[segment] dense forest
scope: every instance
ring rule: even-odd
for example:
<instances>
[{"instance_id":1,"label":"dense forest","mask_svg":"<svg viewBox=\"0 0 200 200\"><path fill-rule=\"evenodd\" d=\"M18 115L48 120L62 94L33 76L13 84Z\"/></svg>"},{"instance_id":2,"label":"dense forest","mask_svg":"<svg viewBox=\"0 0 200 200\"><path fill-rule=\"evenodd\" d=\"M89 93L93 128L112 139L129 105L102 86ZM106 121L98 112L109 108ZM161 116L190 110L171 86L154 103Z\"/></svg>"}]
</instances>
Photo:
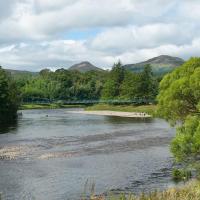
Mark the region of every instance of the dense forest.
<instances>
[{"instance_id":1,"label":"dense forest","mask_svg":"<svg viewBox=\"0 0 200 200\"><path fill-rule=\"evenodd\" d=\"M114 65L111 71L91 71L83 73L76 71L71 71L64 69L59 69L53 72L48 69L41 70L39 74L34 76L24 74L19 76L14 77L18 88L21 94L21 98L23 102L44 101L51 101L62 100L66 101L73 100L100 100L98 99L107 100L131 100L136 98L143 99L155 99L158 92L158 87L160 78L153 75L152 70L150 65L147 65L142 72L136 73L125 70L121 63L119 62Z\"/></svg>"},{"instance_id":2,"label":"dense forest","mask_svg":"<svg viewBox=\"0 0 200 200\"><path fill-rule=\"evenodd\" d=\"M11 75L9 72L0 68L0 121L10 120L11 118L15 118L17 110L20 104L27 103L59 103L64 104L64 101L102 100L119 100L117 101L124 100L129 101L135 99L145 99L146 103L154 101L158 91L158 87L160 78L153 75L152 70L150 65L147 65L142 72L136 73L125 70L125 69L119 61L118 63L113 66L112 70L108 71L89 71L84 73L74 70L59 69L53 72L48 69L44 69L37 73L32 74L28 73L24 73Z\"/></svg>"}]
</instances>

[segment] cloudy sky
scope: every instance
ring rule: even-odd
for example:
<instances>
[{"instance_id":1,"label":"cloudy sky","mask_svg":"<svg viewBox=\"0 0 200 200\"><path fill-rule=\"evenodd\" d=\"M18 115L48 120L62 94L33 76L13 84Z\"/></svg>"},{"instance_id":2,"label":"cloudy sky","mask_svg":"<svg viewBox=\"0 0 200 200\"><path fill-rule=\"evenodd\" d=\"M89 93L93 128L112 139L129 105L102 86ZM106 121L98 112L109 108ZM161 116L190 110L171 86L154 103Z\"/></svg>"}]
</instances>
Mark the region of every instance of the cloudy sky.
<instances>
[{"instance_id":1,"label":"cloudy sky","mask_svg":"<svg viewBox=\"0 0 200 200\"><path fill-rule=\"evenodd\" d=\"M164 54L181 57L187 59L192 56L200 56L200 0L0 0L0 65L7 68L36 71L48 67L52 69L63 67L67 68L72 64L87 60L100 67L109 68L115 62L120 59L124 64L139 62L152 57Z\"/></svg>"}]
</instances>

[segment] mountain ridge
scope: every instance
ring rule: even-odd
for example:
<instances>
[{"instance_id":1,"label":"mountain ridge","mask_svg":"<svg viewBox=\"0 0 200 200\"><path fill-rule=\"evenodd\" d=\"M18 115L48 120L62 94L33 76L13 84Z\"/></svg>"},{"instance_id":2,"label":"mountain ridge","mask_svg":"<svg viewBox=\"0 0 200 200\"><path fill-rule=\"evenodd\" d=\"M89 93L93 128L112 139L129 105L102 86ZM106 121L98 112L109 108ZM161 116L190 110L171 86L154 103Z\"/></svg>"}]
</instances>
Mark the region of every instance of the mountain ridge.
<instances>
[{"instance_id":1,"label":"mountain ridge","mask_svg":"<svg viewBox=\"0 0 200 200\"><path fill-rule=\"evenodd\" d=\"M155 57L148 59L148 60L137 63L123 65L124 68L130 71L135 72L142 72L146 64L147 65L151 65L152 69L155 74L164 74L169 72L181 65L185 62L182 58L170 56L168 55L162 55ZM66 70L68 70L73 71L71 70L76 70L83 73L90 71L104 71L104 69L94 66L94 65L87 61L83 61L83 62L76 64L73 65ZM36 75L40 72L35 72L24 70L20 70L4 69L12 75L21 74L25 74Z\"/></svg>"},{"instance_id":2,"label":"mountain ridge","mask_svg":"<svg viewBox=\"0 0 200 200\"><path fill-rule=\"evenodd\" d=\"M130 71L136 72L140 72L144 69L145 65L151 65L153 72L157 74L162 74L167 73L171 71L181 65L185 62L182 58L170 56L168 55L159 55L161 56L154 57L145 61L133 64L128 64L124 65L124 68Z\"/></svg>"},{"instance_id":3,"label":"mountain ridge","mask_svg":"<svg viewBox=\"0 0 200 200\"><path fill-rule=\"evenodd\" d=\"M18 70L10 69L6 69L4 70L12 75L24 75L22 74L31 75L36 75L40 72L35 72L24 70Z\"/></svg>"},{"instance_id":4,"label":"mountain ridge","mask_svg":"<svg viewBox=\"0 0 200 200\"><path fill-rule=\"evenodd\" d=\"M73 65L69 68L67 69L71 71L71 70L75 70L85 73L83 72L94 71L104 71L104 70L95 66L89 62L87 61L83 61L83 62L76 64Z\"/></svg>"}]
</instances>

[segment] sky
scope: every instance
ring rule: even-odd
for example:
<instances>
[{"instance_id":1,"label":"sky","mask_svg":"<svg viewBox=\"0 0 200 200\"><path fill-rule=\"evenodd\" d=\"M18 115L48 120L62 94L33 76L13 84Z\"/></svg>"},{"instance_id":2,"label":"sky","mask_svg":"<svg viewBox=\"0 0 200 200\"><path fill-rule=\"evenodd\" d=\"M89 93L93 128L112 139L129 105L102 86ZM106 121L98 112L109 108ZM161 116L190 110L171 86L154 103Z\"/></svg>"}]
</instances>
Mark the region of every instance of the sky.
<instances>
[{"instance_id":1,"label":"sky","mask_svg":"<svg viewBox=\"0 0 200 200\"><path fill-rule=\"evenodd\" d=\"M153 57L161 55L168 55L180 57L186 60L192 57L200 55L200 0L0 0L0 65L5 68L34 71L38 71L44 68L49 68L53 70L60 68L67 68L76 63L84 61L88 61L97 66L108 70L113 64L119 60L124 64L140 62Z\"/></svg>"}]
</instances>

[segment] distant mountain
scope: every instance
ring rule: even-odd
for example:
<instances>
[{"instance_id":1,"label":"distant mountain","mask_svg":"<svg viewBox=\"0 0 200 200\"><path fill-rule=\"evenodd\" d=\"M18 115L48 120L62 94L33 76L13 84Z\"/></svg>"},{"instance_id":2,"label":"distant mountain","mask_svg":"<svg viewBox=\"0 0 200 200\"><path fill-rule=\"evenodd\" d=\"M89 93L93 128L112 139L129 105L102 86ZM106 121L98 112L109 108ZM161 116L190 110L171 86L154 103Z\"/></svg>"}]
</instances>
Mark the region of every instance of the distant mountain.
<instances>
[{"instance_id":1,"label":"distant mountain","mask_svg":"<svg viewBox=\"0 0 200 200\"><path fill-rule=\"evenodd\" d=\"M176 57L174 57L166 55L160 55L162 56L155 57L146 61L134 64L128 64L123 66L128 70L135 72L139 72L143 71L143 70L145 66L146 65L150 64L154 73L157 74L163 74L167 73L171 71L177 67L181 65L185 62L183 59Z\"/></svg>"},{"instance_id":2,"label":"distant mountain","mask_svg":"<svg viewBox=\"0 0 200 200\"><path fill-rule=\"evenodd\" d=\"M32 72L23 70L19 70L5 69L5 71L6 71L12 75L14 76L17 75L36 75L39 73L37 72Z\"/></svg>"},{"instance_id":3,"label":"distant mountain","mask_svg":"<svg viewBox=\"0 0 200 200\"><path fill-rule=\"evenodd\" d=\"M91 64L90 62L86 61L84 62L82 62L78 64L76 64L70 67L69 70L76 70L80 72L96 71L103 71L103 69L97 67Z\"/></svg>"},{"instance_id":4,"label":"distant mountain","mask_svg":"<svg viewBox=\"0 0 200 200\"><path fill-rule=\"evenodd\" d=\"M35 76L39 74L38 72L33 72L21 70L6 69L5 70L6 72L10 74L12 74L10 75L16 79L23 77L28 77L26 78L30 77Z\"/></svg>"}]
</instances>

